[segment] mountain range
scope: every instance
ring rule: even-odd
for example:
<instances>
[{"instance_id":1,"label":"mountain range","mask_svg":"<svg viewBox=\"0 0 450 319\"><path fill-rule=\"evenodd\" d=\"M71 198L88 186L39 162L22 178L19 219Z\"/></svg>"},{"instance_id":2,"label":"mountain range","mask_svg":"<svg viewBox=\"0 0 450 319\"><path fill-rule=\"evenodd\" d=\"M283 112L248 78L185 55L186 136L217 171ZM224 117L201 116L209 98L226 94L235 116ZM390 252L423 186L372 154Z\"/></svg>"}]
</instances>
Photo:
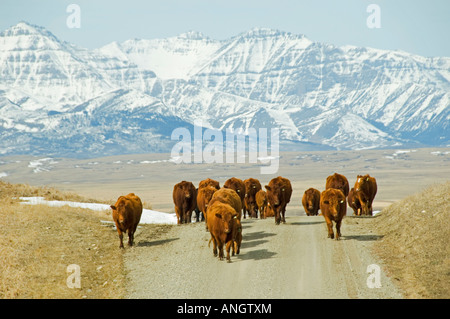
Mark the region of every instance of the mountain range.
<instances>
[{"instance_id":1,"label":"mountain range","mask_svg":"<svg viewBox=\"0 0 450 319\"><path fill-rule=\"evenodd\" d=\"M281 150L361 149L442 146L450 146L450 57L428 58L404 52L349 46L339 47L329 44L315 42L304 36L272 29L256 28L225 40L215 40L193 31L164 39L131 39L121 43L115 42L91 51L61 40L43 27L21 22L0 33L0 155L22 154L85 157L134 153L169 152L174 143L170 134L178 127L191 128L200 121L203 127L223 131L227 129L247 131L251 128L280 128Z\"/></svg>"}]
</instances>

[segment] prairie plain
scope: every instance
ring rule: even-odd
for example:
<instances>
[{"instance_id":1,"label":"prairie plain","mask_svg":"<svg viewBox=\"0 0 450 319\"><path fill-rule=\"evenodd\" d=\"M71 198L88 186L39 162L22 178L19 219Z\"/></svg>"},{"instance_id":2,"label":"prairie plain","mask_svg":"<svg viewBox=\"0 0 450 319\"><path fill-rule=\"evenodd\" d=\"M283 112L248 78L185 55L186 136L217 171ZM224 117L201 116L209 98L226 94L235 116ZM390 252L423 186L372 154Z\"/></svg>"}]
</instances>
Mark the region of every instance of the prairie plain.
<instances>
[{"instance_id":1,"label":"prairie plain","mask_svg":"<svg viewBox=\"0 0 450 319\"><path fill-rule=\"evenodd\" d=\"M347 151L286 152L279 153L279 168L276 174L266 175L260 173L261 163L247 163L175 164L171 159L171 155L166 153L153 154L126 155L87 159L78 159L51 157L18 156L0 157L0 175L3 180L13 183L24 183L34 186L47 186L108 202L114 202L121 195L134 192L151 205L154 210L173 213L172 191L175 184L183 180L190 181L197 185L202 180L209 177L217 180L222 184L232 176L244 179L251 177L259 179L264 187L272 178L280 175L290 179L293 187L293 194L290 205L290 211L302 216L301 197L306 189L313 187L323 191L326 177L336 172L346 175L352 188L358 174L369 174L377 179L378 191L374 203L374 210L380 210L389 205L430 185L447 181L450 177L450 148L419 148L417 149L398 149Z\"/></svg>"}]
</instances>

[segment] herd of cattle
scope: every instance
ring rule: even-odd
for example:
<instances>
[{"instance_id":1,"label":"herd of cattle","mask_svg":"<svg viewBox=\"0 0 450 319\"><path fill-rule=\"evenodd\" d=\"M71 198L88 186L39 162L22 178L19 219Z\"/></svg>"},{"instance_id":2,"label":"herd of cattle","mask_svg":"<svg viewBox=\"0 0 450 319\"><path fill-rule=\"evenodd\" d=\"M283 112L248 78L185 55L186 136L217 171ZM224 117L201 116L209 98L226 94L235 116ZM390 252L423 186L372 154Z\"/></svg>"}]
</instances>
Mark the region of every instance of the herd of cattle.
<instances>
[{"instance_id":1,"label":"herd of cattle","mask_svg":"<svg viewBox=\"0 0 450 319\"><path fill-rule=\"evenodd\" d=\"M221 261L224 257L224 246L227 253L226 259L230 262L230 248L233 254L239 254L242 238L242 230L241 221L242 217L261 218L274 217L276 224L285 223L286 206L290 201L292 193L292 187L289 179L279 176L271 180L263 191L260 181L253 178L243 180L234 177L227 180L221 189L218 181L208 178L200 182L197 189L192 182L184 181L175 184L173 191L173 199L178 224L191 223L193 211L197 221L205 221L206 228L210 233L214 256L218 255ZM305 212L309 216L318 215L319 208L327 224L329 238L334 239L333 220L336 226L336 240L341 237L340 228L342 220L346 214L347 204L353 209L355 215L372 215L372 203L377 192L377 180L369 175L358 175L354 187L350 189L348 179L343 175L336 173L327 177L325 188L323 192L313 188L308 189L303 193L302 202ZM120 241L120 247L123 248L123 233L128 233L129 238L128 245L133 246L134 234L142 213L142 204L139 197L132 193L125 196L120 196L115 205L111 205L113 219L116 225Z\"/></svg>"}]
</instances>

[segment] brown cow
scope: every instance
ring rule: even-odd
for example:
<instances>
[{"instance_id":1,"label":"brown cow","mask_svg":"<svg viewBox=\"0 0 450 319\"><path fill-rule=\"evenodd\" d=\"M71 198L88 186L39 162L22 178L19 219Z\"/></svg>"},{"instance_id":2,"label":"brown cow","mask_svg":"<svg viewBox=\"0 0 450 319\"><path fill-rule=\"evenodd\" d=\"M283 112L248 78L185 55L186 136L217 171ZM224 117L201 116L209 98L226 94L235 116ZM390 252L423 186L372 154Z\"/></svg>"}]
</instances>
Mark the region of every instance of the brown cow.
<instances>
[{"instance_id":1,"label":"brown cow","mask_svg":"<svg viewBox=\"0 0 450 319\"><path fill-rule=\"evenodd\" d=\"M358 174L357 179L354 186L355 192L355 197L359 200L361 207L361 215L368 215L372 216L373 212L372 204L377 192L377 186L376 179L367 174L363 176Z\"/></svg>"},{"instance_id":2,"label":"brown cow","mask_svg":"<svg viewBox=\"0 0 450 319\"><path fill-rule=\"evenodd\" d=\"M237 219L231 235L227 240L227 250L229 245L233 244L233 256L236 250L238 255L239 254L242 238L242 227L240 222L242 214L241 213L242 207L242 203L238 194L232 189L226 188L222 188L215 192L211 200L209 205L213 205L216 202L220 202L226 204L228 204L235 209L237 215ZM228 243L229 239L234 241L232 243Z\"/></svg>"},{"instance_id":3,"label":"brown cow","mask_svg":"<svg viewBox=\"0 0 450 319\"><path fill-rule=\"evenodd\" d=\"M244 182L240 179L238 178L232 177L225 182L223 187L226 188L234 189L241 199L242 204L242 208L244 211L244 200L246 191L245 190L245 186Z\"/></svg>"},{"instance_id":4,"label":"brown cow","mask_svg":"<svg viewBox=\"0 0 450 319\"><path fill-rule=\"evenodd\" d=\"M123 233L128 232L128 245L132 247L134 240L134 234L139 223L142 214L143 208L140 198L133 193L131 193L125 196L120 196L115 204L110 206L112 210L112 216L116 226L118 233L120 241L120 248L124 248L123 241Z\"/></svg>"},{"instance_id":5,"label":"brown cow","mask_svg":"<svg viewBox=\"0 0 450 319\"><path fill-rule=\"evenodd\" d=\"M258 208L257 209L256 198L256 193L260 190L262 189L260 182L257 179L251 178L244 180L246 195L245 193L244 206L244 220L246 217L246 213L248 212L249 217L256 218L257 218Z\"/></svg>"},{"instance_id":6,"label":"brown cow","mask_svg":"<svg viewBox=\"0 0 450 319\"><path fill-rule=\"evenodd\" d=\"M196 204L195 192L196 188L192 183L193 182L183 181L174 186L173 193L173 199L175 206L175 210L177 217L177 224L190 223L191 221L191 216L192 212L195 208Z\"/></svg>"},{"instance_id":7,"label":"brown cow","mask_svg":"<svg viewBox=\"0 0 450 319\"><path fill-rule=\"evenodd\" d=\"M227 188L222 188L214 192L214 193L210 202L210 205L217 201L228 204L235 209L236 212L238 216L238 219L241 220L241 215L242 205L241 200L239 196L234 190Z\"/></svg>"},{"instance_id":8,"label":"brown cow","mask_svg":"<svg viewBox=\"0 0 450 319\"><path fill-rule=\"evenodd\" d=\"M265 188L267 189L268 201L273 209L275 218L275 222L278 226L281 221L285 224L285 216L286 206L290 201L292 193L292 187L289 179L278 176L277 178L273 178Z\"/></svg>"},{"instance_id":9,"label":"brown cow","mask_svg":"<svg viewBox=\"0 0 450 319\"><path fill-rule=\"evenodd\" d=\"M302 199L302 204L307 215L308 216L316 216L318 215L318 211L320 207L320 191L314 188L310 188L304 192Z\"/></svg>"},{"instance_id":10,"label":"brown cow","mask_svg":"<svg viewBox=\"0 0 450 319\"><path fill-rule=\"evenodd\" d=\"M265 218L265 212L267 204L267 193L263 190L262 189L258 191L255 196L256 200L257 207L260 213L260 218L263 219Z\"/></svg>"},{"instance_id":11,"label":"brown cow","mask_svg":"<svg viewBox=\"0 0 450 319\"><path fill-rule=\"evenodd\" d=\"M199 184L199 189L203 187L210 186L212 186L216 188L217 190L220 189L220 183L217 181L210 178L206 178L208 179L202 180Z\"/></svg>"},{"instance_id":12,"label":"brown cow","mask_svg":"<svg viewBox=\"0 0 450 319\"><path fill-rule=\"evenodd\" d=\"M354 211L354 215L359 216L361 213L361 204L358 198L356 197L355 190L354 188L350 188L352 189L350 190L347 198L348 204L353 210Z\"/></svg>"},{"instance_id":13,"label":"brown cow","mask_svg":"<svg viewBox=\"0 0 450 319\"><path fill-rule=\"evenodd\" d=\"M234 249L233 229L236 231L234 235L235 237L237 234L237 224L238 218L235 209L228 204L217 201L209 206L208 211L209 215L207 221L208 226L211 236L211 240L213 243L213 253L216 258L217 254L222 261L224 256L223 249L224 245L226 245L227 253L226 261L231 262L230 255L230 249L232 245ZM217 252L217 248L219 250L219 254Z\"/></svg>"},{"instance_id":14,"label":"brown cow","mask_svg":"<svg viewBox=\"0 0 450 319\"><path fill-rule=\"evenodd\" d=\"M206 220L207 210L207 208L213 196L213 195L217 190L216 188L210 185L205 187L199 188L196 200L199 211L203 212L204 220Z\"/></svg>"},{"instance_id":15,"label":"brown cow","mask_svg":"<svg viewBox=\"0 0 450 319\"><path fill-rule=\"evenodd\" d=\"M327 177L325 189L333 188L338 189L340 189L344 194L347 198L349 191L349 183L346 177L343 175L336 173L334 173L334 174Z\"/></svg>"},{"instance_id":16,"label":"brown cow","mask_svg":"<svg viewBox=\"0 0 450 319\"><path fill-rule=\"evenodd\" d=\"M346 215L346 211L347 207L346 198L344 194L340 189L331 188L326 190L321 193L320 204L320 208L325 219L327 225L328 231L328 238L334 239L333 224L334 220L336 224L336 240L339 240L341 236L340 228L343 217Z\"/></svg>"}]
</instances>

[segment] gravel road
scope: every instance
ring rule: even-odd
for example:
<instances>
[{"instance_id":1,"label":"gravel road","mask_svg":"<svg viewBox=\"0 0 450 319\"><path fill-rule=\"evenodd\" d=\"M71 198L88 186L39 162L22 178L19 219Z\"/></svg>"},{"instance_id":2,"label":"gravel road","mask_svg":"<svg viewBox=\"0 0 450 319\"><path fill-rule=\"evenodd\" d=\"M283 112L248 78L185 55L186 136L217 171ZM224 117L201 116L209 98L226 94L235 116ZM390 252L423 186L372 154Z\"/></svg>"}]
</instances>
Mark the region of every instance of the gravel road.
<instances>
[{"instance_id":1,"label":"gravel road","mask_svg":"<svg viewBox=\"0 0 450 319\"><path fill-rule=\"evenodd\" d=\"M147 226L141 227L135 237L136 246L125 250L125 262L128 279L128 298L190 298L199 299L216 298L225 299L272 298L276 299L285 298L403 298L401 293L386 275L381 262L371 255L371 245L381 235L373 234L367 224L374 221L368 218L345 217L342 227L342 239L339 241L328 239L326 225L322 216L311 217L295 215L290 216L287 210L286 223L276 226L272 218L264 220L254 219L242 219L243 231L243 240L240 254L231 258L232 264L213 257L212 248L208 248L210 234L206 232L204 223L193 223L188 225L164 226ZM367 282L374 283L375 272L368 272L367 267L373 264L380 266L380 288L369 288Z\"/></svg>"}]
</instances>

